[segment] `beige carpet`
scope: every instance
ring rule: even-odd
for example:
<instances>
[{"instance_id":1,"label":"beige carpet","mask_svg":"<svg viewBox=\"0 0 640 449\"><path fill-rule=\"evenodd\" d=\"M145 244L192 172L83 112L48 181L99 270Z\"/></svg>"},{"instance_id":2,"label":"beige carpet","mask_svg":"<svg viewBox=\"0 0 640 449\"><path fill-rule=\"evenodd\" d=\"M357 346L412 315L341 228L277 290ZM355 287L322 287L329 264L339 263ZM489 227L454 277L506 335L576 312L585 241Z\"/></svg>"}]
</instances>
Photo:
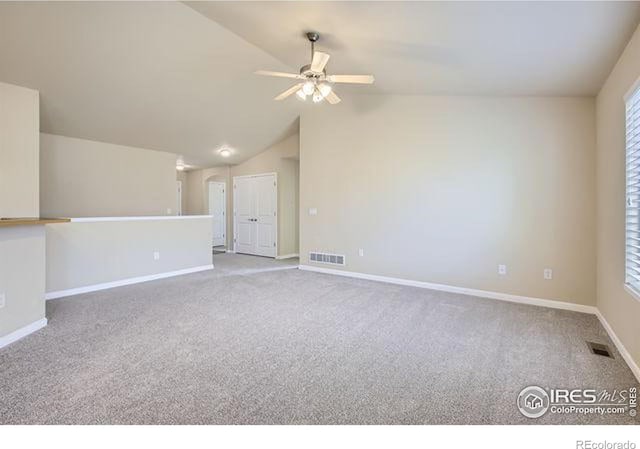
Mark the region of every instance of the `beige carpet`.
<instances>
[{"instance_id":1,"label":"beige carpet","mask_svg":"<svg viewBox=\"0 0 640 449\"><path fill-rule=\"evenodd\" d=\"M317 424L430 424L469 423L480 424L639 423L628 416L547 415L536 420L522 417L516 407L516 396L523 387L532 384L546 387L623 389L637 384L618 352L613 360L589 353L585 339L612 345L595 316L288 269L272 271L297 261L281 262L246 256L215 254L216 270L50 301L46 307L50 326L0 351L0 423L183 424L306 423Z\"/></svg>"}]
</instances>

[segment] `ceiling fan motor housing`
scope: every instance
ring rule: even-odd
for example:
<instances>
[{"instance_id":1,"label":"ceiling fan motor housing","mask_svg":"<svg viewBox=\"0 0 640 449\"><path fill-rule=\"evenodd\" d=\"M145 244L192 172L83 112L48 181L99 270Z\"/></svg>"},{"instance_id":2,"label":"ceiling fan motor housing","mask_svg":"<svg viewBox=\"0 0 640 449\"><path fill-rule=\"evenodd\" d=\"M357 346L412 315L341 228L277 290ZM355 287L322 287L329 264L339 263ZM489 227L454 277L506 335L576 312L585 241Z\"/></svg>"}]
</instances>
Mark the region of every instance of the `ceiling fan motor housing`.
<instances>
[{"instance_id":1,"label":"ceiling fan motor housing","mask_svg":"<svg viewBox=\"0 0 640 449\"><path fill-rule=\"evenodd\" d=\"M308 64L300 68L300 74L308 78L319 80L326 78L326 69L321 72L316 72L311 70L311 64Z\"/></svg>"}]
</instances>

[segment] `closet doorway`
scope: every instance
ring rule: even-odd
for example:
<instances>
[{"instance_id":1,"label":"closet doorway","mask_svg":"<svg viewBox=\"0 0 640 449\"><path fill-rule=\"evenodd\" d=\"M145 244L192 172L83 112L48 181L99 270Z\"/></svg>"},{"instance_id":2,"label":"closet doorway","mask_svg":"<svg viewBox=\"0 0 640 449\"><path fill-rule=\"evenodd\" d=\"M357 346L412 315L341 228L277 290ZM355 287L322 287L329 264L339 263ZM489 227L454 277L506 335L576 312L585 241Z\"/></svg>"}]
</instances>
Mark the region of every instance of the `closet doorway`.
<instances>
[{"instance_id":1,"label":"closet doorway","mask_svg":"<svg viewBox=\"0 0 640 449\"><path fill-rule=\"evenodd\" d=\"M256 255L270 257L276 257L277 253L277 173L272 173L264 174L233 177L234 237L234 249L236 253Z\"/></svg>"}]
</instances>

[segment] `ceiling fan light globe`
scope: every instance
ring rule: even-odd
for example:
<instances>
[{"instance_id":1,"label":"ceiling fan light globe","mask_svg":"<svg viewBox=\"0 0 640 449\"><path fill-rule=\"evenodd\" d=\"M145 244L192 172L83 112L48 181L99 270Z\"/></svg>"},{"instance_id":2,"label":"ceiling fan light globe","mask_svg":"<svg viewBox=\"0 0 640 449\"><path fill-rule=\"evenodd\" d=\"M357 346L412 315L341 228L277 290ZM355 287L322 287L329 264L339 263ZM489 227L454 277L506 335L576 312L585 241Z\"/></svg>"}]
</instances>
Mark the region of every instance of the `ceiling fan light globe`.
<instances>
[{"instance_id":1,"label":"ceiling fan light globe","mask_svg":"<svg viewBox=\"0 0 640 449\"><path fill-rule=\"evenodd\" d=\"M297 91L296 94L300 100L305 101L307 96L302 89L301 89Z\"/></svg>"},{"instance_id":2,"label":"ceiling fan light globe","mask_svg":"<svg viewBox=\"0 0 640 449\"><path fill-rule=\"evenodd\" d=\"M323 98L327 96L332 90L332 88L330 84L326 83L322 83L318 88Z\"/></svg>"},{"instance_id":3,"label":"ceiling fan light globe","mask_svg":"<svg viewBox=\"0 0 640 449\"><path fill-rule=\"evenodd\" d=\"M218 153L223 157L229 157L231 155L231 151L228 149L223 149Z\"/></svg>"},{"instance_id":4,"label":"ceiling fan light globe","mask_svg":"<svg viewBox=\"0 0 640 449\"><path fill-rule=\"evenodd\" d=\"M314 103L318 103L324 100L324 97L321 92L317 91L313 94L313 95L312 99Z\"/></svg>"},{"instance_id":5,"label":"ceiling fan light globe","mask_svg":"<svg viewBox=\"0 0 640 449\"><path fill-rule=\"evenodd\" d=\"M314 93L315 89L315 85L312 81L308 81L304 83L302 89L301 89L305 95L311 95Z\"/></svg>"}]
</instances>

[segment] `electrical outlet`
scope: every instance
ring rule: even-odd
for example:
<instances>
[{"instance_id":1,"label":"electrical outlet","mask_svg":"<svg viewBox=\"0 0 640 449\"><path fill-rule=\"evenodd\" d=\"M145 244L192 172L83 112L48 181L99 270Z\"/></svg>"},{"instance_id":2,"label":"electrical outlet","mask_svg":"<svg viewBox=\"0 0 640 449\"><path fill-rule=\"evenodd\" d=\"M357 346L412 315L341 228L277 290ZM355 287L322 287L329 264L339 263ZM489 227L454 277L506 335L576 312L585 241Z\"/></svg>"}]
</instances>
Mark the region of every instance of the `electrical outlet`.
<instances>
[{"instance_id":1,"label":"electrical outlet","mask_svg":"<svg viewBox=\"0 0 640 449\"><path fill-rule=\"evenodd\" d=\"M506 275L507 273L507 269L506 265L502 264L501 264L499 265L498 266L498 274L501 275Z\"/></svg>"},{"instance_id":2,"label":"electrical outlet","mask_svg":"<svg viewBox=\"0 0 640 449\"><path fill-rule=\"evenodd\" d=\"M172 214L172 210L171 208L167 208L166 213L167 211L167 215L171 215Z\"/></svg>"},{"instance_id":3,"label":"electrical outlet","mask_svg":"<svg viewBox=\"0 0 640 449\"><path fill-rule=\"evenodd\" d=\"M361 249L359 249L359 256L362 257L364 256L364 251L361 247Z\"/></svg>"},{"instance_id":4,"label":"electrical outlet","mask_svg":"<svg viewBox=\"0 0 640 449\"><path fill-rule=\"evenodd\" d=\"M157 251L156 250L153 254L154 260L159 260L160 258L160 253Z\"/></svg>"},{"instance_id":5,"label":"electrical outlet","mask_svg":"<svg viewBox=\"0 0 640 449\"><path fill-rule=\"evenodd\" d=\"M5 304L6 297L4 293L0 293L0 308L2 308L6 305Z\"/></svg>"},{"instance_id":6,"label":"electrical outlet","mask_svg":"<svg viewBox=\"0 0 640 449\"><path fill-rule=\"evenodd\" d=\"M543 276L545 280L552 280L553 278L553 270L549 268L545 268L543 272Z\"/></svg>"},{"instance_id":7,"label":"electrical outlet","mask_svg":"<svg viewBox=\"0 0 640 449\"><path fill-rule=\"evenodd\" d=\"M309 212L308 210L309 215L317 215L318 211L317 212L317 208L309 208Z\"/></svg>"}]
</instances>

